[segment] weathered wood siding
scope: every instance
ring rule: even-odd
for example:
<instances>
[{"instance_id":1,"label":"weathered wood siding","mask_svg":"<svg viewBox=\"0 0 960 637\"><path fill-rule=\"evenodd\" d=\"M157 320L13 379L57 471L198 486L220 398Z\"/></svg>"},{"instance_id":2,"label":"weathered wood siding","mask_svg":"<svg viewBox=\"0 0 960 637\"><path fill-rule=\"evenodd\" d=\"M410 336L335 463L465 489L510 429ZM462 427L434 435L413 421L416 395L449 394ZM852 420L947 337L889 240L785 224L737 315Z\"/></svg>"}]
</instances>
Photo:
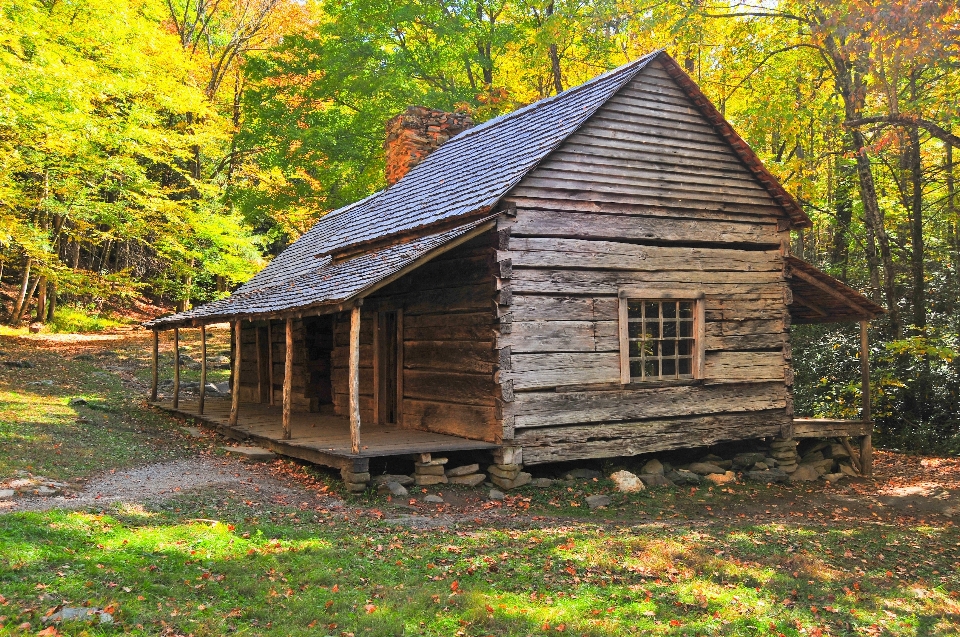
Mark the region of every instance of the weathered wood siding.
<instances>
[{"instance_id":1,"label":"weathered wood siding","mask_svg":"<svg viewBox=\"0 0 960 637\"><path fill-rule=\"evenodd\" d=\"M292 381L292 407L299 411L317 411L322 403L330 403L329 352L332 346L330 319L326 319L326 334L317 324L323 322L323 317L307 317L294 320L294 363ZM273 320L268 332L267 321L247 322L242 323L241 341L242 347L240 398L242 402L269 402L269 346L273 352L273 390L275 405L281 405L285 354L285 324L283 320ZM259 329L262 342L261 349L257 347L257 333ZM272 342L267 346L265 337L268 333ZM322 350L326 342L326 355Z\"/></svg>"},{"instance_id":2,"label":"weathered wood siding","mask_svg":"<svg viewBox=\"0 0 960 637\"><path fill-rule=\"evenodd\" d=\"M517 210L499 221L501 248L496 255L500 321L496 346L510 366L499 375L505 401L503 425L506 437L524 448L524 463L632 454L782 433L791 420L788 288L784 280L782 255L789 238L785 214L668 75L655 62L615 96L577 132L508 195ZM705 377L699 382L669 386L620 385L617 292L623 286L665 289L698 286L705 295Z\"/></svg>"},{"instance_id":3,"label":"weathered wood siding","mask_svg":"<svg viewBox=\"0 0 960 637\"><path fill-rule=\"evenodd\" d=\"M362 426L374 426L373 329L375 312L402 310L403 350L402 398L400 409L400 426L496 442L502 436L499 386L495 381L498 363L494 340L496 290L492 270L495 247L490 233L476 238L441 255L366 298L362 307L360 366L360 405ZM345 313L338 316L334 325L333 380L335 413L347 413L347 369L349 316Z\"/></svg>"}]
</instances>

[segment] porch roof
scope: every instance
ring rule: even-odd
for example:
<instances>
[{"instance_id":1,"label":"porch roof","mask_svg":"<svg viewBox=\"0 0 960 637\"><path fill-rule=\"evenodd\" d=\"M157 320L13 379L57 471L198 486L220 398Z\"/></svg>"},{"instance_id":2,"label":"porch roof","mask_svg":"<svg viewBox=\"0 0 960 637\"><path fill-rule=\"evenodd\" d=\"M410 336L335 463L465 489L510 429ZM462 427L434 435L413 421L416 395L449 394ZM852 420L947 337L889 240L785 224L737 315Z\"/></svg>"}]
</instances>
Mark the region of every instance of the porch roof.
<instances>
[{"instance_id":1,"label":"porch roof","mask_svg":"<svg viewBox=\"0 0 960 637\"><path fill-rule=\"evenodd\" d=\"M843 322L871 321L887 311L856 290L801 259L787 255L786 260L788 280L794 300L789 306L793 323L800 324Z\"/></svg>"}]
</instances>

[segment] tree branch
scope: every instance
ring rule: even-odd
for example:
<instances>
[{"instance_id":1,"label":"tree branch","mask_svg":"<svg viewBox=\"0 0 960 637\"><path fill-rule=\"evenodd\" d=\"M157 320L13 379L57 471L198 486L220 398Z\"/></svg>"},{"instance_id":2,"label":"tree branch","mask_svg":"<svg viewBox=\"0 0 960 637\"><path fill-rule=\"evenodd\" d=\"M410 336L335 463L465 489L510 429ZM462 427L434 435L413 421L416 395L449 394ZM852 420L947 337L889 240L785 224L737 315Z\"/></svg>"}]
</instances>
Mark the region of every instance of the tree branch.
<instances>
[{"instance_id":1,"label":"tree branch","mask_svg":"<svg viewBox=\"0 0 960 637\"><path fill-rule=\"evenodd\" d=\"M955 147L960 147L960 137L951 133L937 124L914 115L906 114L895 114L891 115L864 117L843 122L844 128L857 128L861 126L872 124L883 124L900 126L912 128L917 127L926 130L931 135Z\"/></svg>"}]
</instances>

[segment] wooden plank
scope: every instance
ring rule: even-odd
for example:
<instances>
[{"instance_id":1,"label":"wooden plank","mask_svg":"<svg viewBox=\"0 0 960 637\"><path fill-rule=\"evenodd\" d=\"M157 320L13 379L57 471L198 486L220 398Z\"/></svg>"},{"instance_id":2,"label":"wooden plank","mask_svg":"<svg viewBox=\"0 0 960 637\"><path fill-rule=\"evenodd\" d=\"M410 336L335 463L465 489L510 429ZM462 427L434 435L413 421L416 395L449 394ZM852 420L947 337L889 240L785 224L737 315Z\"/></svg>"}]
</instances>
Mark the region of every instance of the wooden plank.
<instances>
[{"instance_id":1,"label":"wooden plank","mask_svg":"<svg viewBox=\"0 0 960 637\"><path fill-rule=\"evenodd\" d=\"M786 406L787 390L782 382L767 382L711 385L693 384L644 388L641 383L621 388L618 379L614 389L603 391L582 391L560 392L546 391L517 393L514 400L505 413L515 417L515 428L519 430L523 428L658 418L700 415L727 412L734 413L780 409Z\"/></svg>"},{"instance_id":2,"label":"wooden plank","mask_svg":"<svg viewBox=\"0 0 960 637\"><path fill-rule=\"evenodd\" d=\"M758 334L731 336L709 336L705 338L705 350L709 351L714 350L735 351L782 348L787 342L788 334L781 332L780 333Z\"/></svg>"},{"instance_id":3,"label":"wooden plank","mask_svg":"<svg viewBox=\"0 0 960 637\"><path fill-rule=\"evenodd\" d=\"M656 246L629 244L615 241L530 237L516 237L511 243L511 251L501 253L505 258L508 254L514 267L539 268L573 267L580 268L638 271L752 271L782 272L783 262L779 250L749 250L724 248Z\"/></svg>"},{"instance_id":4,"label":"wooden plank","mask_svg":"<svg viewBox=\"0 0 960 637\"><path fill-rule=\"evenodd\" d=\"M707 339L712 338L757 335L774 335L787 333L783 318L736 320L724 320L708 313L709 318L706 323L705 335Z\"/></svg>"},{"instance_id":5,"label":"wooden plank","mask_svg":"<svg viewBox=\"0 0 960 637\"><path fill-rule=\"evenodd\" d=\"M800 418L795 418L793 422L794 438L857 437L867 435L872 429L871 423L861 421L847 420Z\"/></svg>"},{"instance_id":6,"label":"wooden plank","mask_svg":"<svg viewBox=\"0 0 960 637\"><path fill-rule=\"evenodd\" d=\"M204 414L207 377L207 351L206 347L207 341L206 329L205 325L200 325L200 332L201 358L201 371L198 406L198 412L200 415Z\"/></svg>"},{"instance_id":7,"label":"wooden plank","mask_svg":"<svg viewBox=\"0 0 960 637\"><path fill-rule=\"evenodd\" d=\"M620 382L625 385L631 383L630 355L629 346L629 303L627 297L618 297L618 340L620 359Z\"/></svg>"},{"instance_id":8,"label":"wooden plank","mask_svg":"<svg viewBox=\"0 0 960 637\"><path fill-rule=\"evenodd\" d=\"M288 440L291 438L291 429L292 389L294 349L293 322L292 318L289 317L285 319L285 345L284 370L282 400L282 425L283 439Z\"/></svg>"},{"instance_id":9,"label":"wooden plank","mask_svg":"<svg viewBox=\"0 0 960 637\"><path fill-rule=\"evenodd\" d=\"M450 402L432 401L405 398L403 408L404 416L404 427L458 436L470 439L497 442L502 435L502 429L498 424L496 408L491 406L469 405Z\"/></svg>"},{"instance_id":10,"label":"wooden plank","mask_svg":"<svg viewBox=\"0 0 960 637\"><path fill-rule=\"evenodd\" d=\"M359 394L359 382L360 372L359 368L360 348L360 306L356 305L351 309L349 363L349 409L351 444L352 452L356 454L360 453L360 417Z\"/></svg>"},{"instance_id":11,"label":"wooden plank","mask_svg":"<svg viewBox=\"0 0 960 637\"><path fill-rule=\"evenodd\" d=\"M660 218L639 216L544 210L518 208L517 223L512 233L516 236L530 236L618 241L623 240L722 244L722 243L757 244L779 247L780 239L775 223L727 221L713 221L700 219Z\"/></svg>"},{"instance_id":12,"label":"wooden plank","mask_svg":"<svg viewBox=\"0 0 960 637\"><path fill-rule=\"evenodd\" d=\"M174 328L173 332L174 368L173 401L173 408L175 409L179 406L180 383L180 372L181 366L179 348L179 328Z\"/></svg>"},{"instance_id":13,"label":"wooden plank","mask_svg":"<svg viewBox=\"0 0 960 637\"><path fill-rule=\"evenodd\" d=\"M151 363L152 371L152 377L150 397L150 401L154 402L157 400L159 377L158 367L159 359L159 334L158 330L152 330L152 359Z\"/></svg>"},{"instance_id":14,"label":"wooden plank","mask_svg":"<svg viewBox=\"0 0 960 637\"><path fill-rule=\"evenodd\" d=\"M619 351L619 337L616 320L581 321L548 320L550 321L513 321L510 333L501 335L497 341L497 349L510 346L512 352L521 353L534 352Z\"/></svg>"},{"instance_id":15,"label":"wooden plank","mask_svg":"<svg viewBox=\"0 0 960 637\"><path fill-rule=\"evenodd\" d=\"M397 350L396 373L397 384L396 391L397 396L396 401L396 407L397 413L396 422L402 426L403 422L403 400L405 393L405 349L404 336L405 330L404 323L405 321L403 308L396 309L397 331Z\"/></svg>"},{"instance_id":16,"label":"wooden plank","mask_svg":"<svg viewBox=\"0 0 960 637\"><path fill-rule=\"evenodd\" d=\"M233 373L233 384L231 398L231 407L228 422L229 426L236 426L238 419L241 382L242 362L242 332L241 321L238 320L233 323L234 327L234 350Z\"/></svg>"},{"instance_id":17,"label":"wooden plank","mask_svg":"<svg viewBox=\"0 0 960 637\"><path fill-rule=\"evenodd\" d=\"M523 459L525 466L551 462L637 455L674 449L713 445L722 441L740 440L779 435L788 419L782 411L767 411L754 413L720 414L707 416L604 425L532 429L517 432L514 443L523 447Z\"/></svg>"},{"instance_id":18,"label":"wooden plank","mask_svg":"<svg viewBox=\"0 0 960 637\"><path fill-rule=\"evenodd\" d=\"M462 341L493 341L493 332L494 318L490 310L482 312L422 314L418 316L404 316L403 338L407 341L437 341L441 340Z\"/></svg>"},{"instance_id":19,"label":"wooden plank","mask_svg":"<svg viewBox=\"0 0 960 637\"><path fill-rule=\"evenodd\" d=\"M515 294L510 310L513 322L547 320L593 321L599 319L616 320L618 311L616 294L612 293L605 297L556 295L546 296L538 293L534 295Z\"/></svg>"},{"instance_id":20,"label":"wooden plank","mask_svg":"<svg viewBox=\"0 0 960 637\"><path fill-rule=\"evenodd\" d=\"M709 380L716 382L735 382L769 380L783 380L785 376L785 369L782 351L762 352L748 352L717 351L706 353L704 377Z\"/></svg>"},{"instance_id":21,"label":"wooden plank","mask_svg":"<svg viewBox=\"0 0 960 637\"><path fill-rule=\"evenodd\" d=\"M513 381L514 390L534 389L576 384L619 382L620 376L620 357L618 352L605 352L603 353L538 353L514 354L511 358L511 370L500 372L503 379Z\"/></svg>"},{"instance_id":22,"label":"wooden plank","mask_svg":"<svg viewBox=\"0 0 960 637\"><path fill-rule=\"evenodd\" d=\"M492 341L407 341L405 343L404 362L407 369L426 369L445 370L453 372L470 372L491 374L495 371L496 359Z\"/></svg>"},{"instance_id":23,"label":"wooden plank","mask_svg":"<svg viewBox=\"0 0 960 637\"><path fill-rule=\"evenodd\" d=\"M731 296L761 295L771 298L779 298L782 305L784 285L778 272L701 272L697 274L667 271L638 272L598 270L552 269L518 269L514 271L512 285L518 294L544 293L569 295L574 294L594 295L603 294L616 295L621 287L629 286L668 290L673 289L678 285L701 285L709 294Z\"/></svg>"},{"instance_id":24,"label":"wooden plank","mask_svg":"<svg viewBox=\"0 0 960 637\"><path fill-rule=\"evenodd\" d=\"M269 405L275 405L275 373L274 350L274 336L272 328L273 320L267 320L268 350L268 373L269 395Z\"/></svg>"},{"instance_id":25,"label":"wooden plank","mask_svg":"<svg viewBox=\"0 0 960 637\"><path fill-rule=\"evenodd\" d=\"M477 405L495 405L494 391L495 387L492 374L477 374L414 370L405 369L405 396L415 399L441 401Z\"/></svg>"}]
</instances>

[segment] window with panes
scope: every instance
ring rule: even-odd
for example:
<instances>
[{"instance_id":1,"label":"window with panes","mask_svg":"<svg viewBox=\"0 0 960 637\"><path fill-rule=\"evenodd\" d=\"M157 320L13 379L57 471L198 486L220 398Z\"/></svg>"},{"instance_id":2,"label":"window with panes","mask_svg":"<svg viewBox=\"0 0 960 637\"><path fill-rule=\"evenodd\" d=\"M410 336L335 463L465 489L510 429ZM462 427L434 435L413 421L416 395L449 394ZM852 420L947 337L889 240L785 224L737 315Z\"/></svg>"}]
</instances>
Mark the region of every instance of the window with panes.
<instances>
[{"instance_id":1,"label":"window with panes","mask_svg":"<svg viewBox=\"0 0 960 637\"><path fill-rule=\"evenodd\" d=\"M697 367L697 300L647 299L626 299L628 325L627 338L630 382L640 382L679 379L694 379Z\"/></svg>"}]
</instances>

